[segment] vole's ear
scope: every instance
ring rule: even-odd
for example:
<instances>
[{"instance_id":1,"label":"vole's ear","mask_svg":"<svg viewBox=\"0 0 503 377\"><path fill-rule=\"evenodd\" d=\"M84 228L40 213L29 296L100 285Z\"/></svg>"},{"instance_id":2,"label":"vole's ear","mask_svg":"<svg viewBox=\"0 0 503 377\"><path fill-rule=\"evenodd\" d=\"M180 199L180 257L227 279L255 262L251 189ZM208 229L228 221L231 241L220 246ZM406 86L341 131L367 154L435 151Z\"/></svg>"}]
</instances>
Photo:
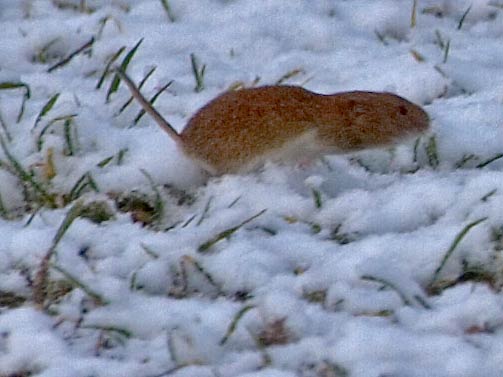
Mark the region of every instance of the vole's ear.
<instances>
[{"instance_id":1,"label":"vole's ear","mask_svg":"<svg viewBox=\"0 0 503 377\"><path fill-rule=\"evenodd\" d=\"M180 136L170 123L158 112L146 98L142 95L140 91L134 83L126 73L119 67L115 67L114 70L120 78L120 79L124 81L130 91L132 96L136 99L145 112L149 114L160 127L169 134L172 139L181 147L183 145L183 141Z\"/></svg>"}]
</instances>

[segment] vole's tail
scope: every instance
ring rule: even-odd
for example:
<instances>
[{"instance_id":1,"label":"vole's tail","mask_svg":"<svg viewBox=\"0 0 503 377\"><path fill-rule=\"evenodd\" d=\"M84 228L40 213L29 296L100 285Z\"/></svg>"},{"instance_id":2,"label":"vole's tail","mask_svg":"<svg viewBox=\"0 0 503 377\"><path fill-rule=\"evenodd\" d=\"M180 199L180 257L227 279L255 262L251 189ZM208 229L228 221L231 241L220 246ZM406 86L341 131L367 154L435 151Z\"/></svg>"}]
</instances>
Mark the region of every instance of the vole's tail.
<instances>
[{"instance_id":1,"label":"vole's tail","mask_svg":"<svg viewBox=\"0 0 503 377\"><path fill-rule=\"evenodd\" d=\"M116 67L114 70L125 83L128 87L132 95L138 102L140 104L144 111L148 113L163 130L167 132L170 136L177 144L181 146L183 142L180 136L176 130L171 125L152 105L141 93L140 91L126 73L120 68Z\"/></svg>"}]
</instances>

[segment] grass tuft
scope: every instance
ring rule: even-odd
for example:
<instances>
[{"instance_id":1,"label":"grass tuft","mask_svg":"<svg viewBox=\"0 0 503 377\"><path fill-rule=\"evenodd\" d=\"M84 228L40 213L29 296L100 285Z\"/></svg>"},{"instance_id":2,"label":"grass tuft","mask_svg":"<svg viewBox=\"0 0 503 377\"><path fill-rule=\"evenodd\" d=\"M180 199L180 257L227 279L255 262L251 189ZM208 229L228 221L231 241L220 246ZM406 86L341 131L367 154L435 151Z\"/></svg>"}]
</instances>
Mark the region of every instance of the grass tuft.
<instances>
[{"instance_id":1,"label":"grass tuft","mask_svg":"<svg viewBox=\"0 0 503 377\"><path fill-rule=\"evenodd\" d=\"M0 135L0 145L10 165L8 171L17 176L25 188L31 191L33 198L27 198L28 200L31 199L41 205L47 205L52 208L56 207L55 198L46 189L42 183L37 182L32 173L27 172L19 161L11 154L3 137Z\"/></svg>"}]
</instances>

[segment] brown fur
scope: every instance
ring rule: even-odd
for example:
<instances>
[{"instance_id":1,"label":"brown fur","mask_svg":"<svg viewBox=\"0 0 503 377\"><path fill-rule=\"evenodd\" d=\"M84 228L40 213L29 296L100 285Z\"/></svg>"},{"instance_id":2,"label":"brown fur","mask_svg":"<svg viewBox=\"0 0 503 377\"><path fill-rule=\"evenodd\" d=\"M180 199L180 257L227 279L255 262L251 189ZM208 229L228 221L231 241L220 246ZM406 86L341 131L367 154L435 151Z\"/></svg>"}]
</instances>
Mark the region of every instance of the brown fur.
<instances>
[{"instance_id":1,"label":"brown fur","mask_svg":"<svg viewBox=\"0 0 503 377\"><path fill-rule=\"evenodd\" d=\"M398 96L388 93L378 93L358 91L324 95L314 93L299 87L289 86L268 86L227 92L215 98L197 112L190 120L180 135L182 141L181 146L185 153L196 160L207 170L214 174L243 171L263 162L276 150L284 147L290 142L314 130L314 138L306 138L306 143L314 144L299 149L310 149L314 154L333 153L340 153L370 148L386 146L425 131L429 125L428 115L418 106Z\"/></svg>"}]
</instances>

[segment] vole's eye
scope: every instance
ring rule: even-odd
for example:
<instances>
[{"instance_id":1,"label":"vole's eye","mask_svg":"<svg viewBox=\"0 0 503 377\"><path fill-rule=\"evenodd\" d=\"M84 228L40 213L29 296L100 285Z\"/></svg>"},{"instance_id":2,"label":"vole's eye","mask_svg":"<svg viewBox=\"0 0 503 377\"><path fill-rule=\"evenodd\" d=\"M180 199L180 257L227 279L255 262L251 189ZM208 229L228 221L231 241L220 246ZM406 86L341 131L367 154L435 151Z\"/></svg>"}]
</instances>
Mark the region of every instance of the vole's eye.
<instances>
[{"instance_id":1,"label":"vole's eye","mask_svg":"<svg viewBox=\"0 0 503 377\"><path fill-rule=\"evenodd\" d=\"M400 114L405 115L407 115L408 111L405 107L401 105L400 107L399 105L399 110Z\"/></svg>"}]
</instances>

